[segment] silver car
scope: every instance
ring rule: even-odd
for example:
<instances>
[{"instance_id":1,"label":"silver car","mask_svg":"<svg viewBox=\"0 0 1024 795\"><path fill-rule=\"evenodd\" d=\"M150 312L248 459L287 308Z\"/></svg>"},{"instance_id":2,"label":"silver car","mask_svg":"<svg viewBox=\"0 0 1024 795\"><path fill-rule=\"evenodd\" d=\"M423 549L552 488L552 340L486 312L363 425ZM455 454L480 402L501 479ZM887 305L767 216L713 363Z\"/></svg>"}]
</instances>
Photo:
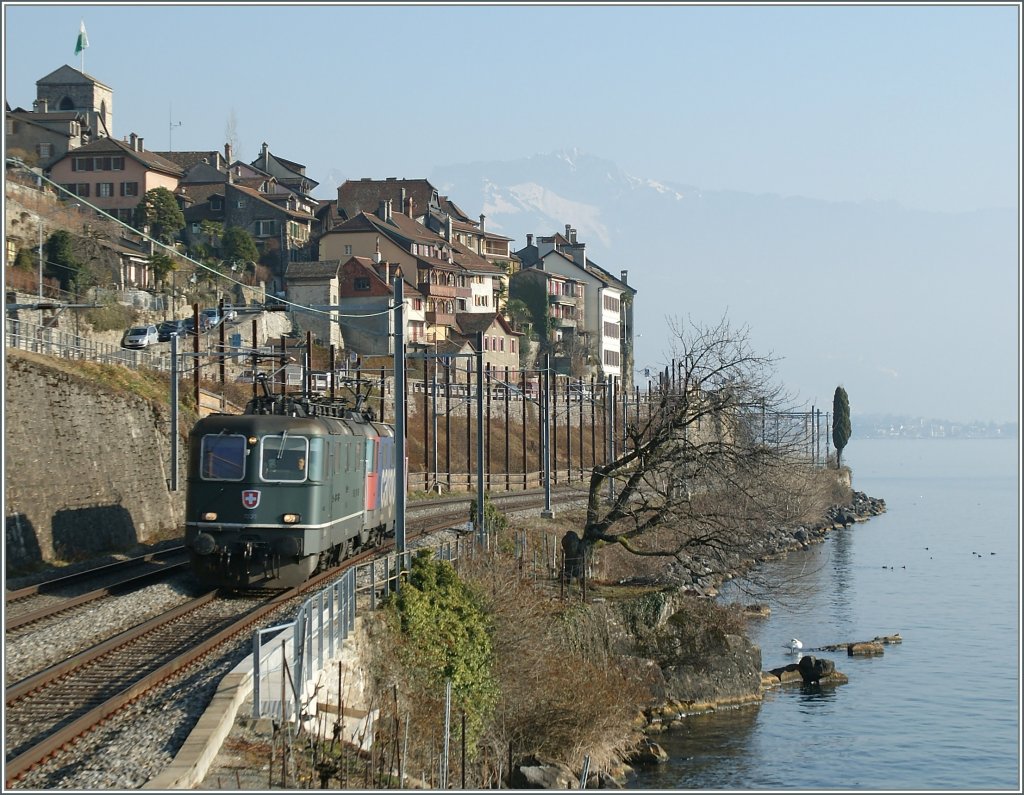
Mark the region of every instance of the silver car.
<instances>
[{"instance_id":1,"label":"silver car","mask_svg":"<svg viewBox=\"0 0 1024 795\"><path fill-rule=\"evenodd\" d=\"M154 325L146 325L129 328L124 334L121 343L122 347L133 349L142 349L147 348L158 343L159 339L158 328Z\"/></svg>"}]
</instances>

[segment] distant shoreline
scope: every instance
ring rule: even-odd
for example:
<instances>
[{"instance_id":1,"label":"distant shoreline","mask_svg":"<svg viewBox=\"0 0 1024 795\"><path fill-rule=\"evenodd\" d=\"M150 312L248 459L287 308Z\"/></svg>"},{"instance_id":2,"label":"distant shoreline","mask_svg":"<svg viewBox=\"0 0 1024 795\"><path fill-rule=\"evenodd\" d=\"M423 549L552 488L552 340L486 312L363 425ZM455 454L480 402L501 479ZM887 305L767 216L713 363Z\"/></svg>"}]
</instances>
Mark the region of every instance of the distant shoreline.
<instances>
[{"instance_id":1,"label":"distant shoreline","mask_svg":"<svg viewBox=\"0 0 1024 795\"><path fill-rule=\"evenodd\" d=\"M1018 438L1015 428L1013 434L971 435L962 434L948 435L937 435L885 434L855 434L856 439L861 441L870 440L934 440L938 441L995 440L1016 441Z\"/></svg>"}]
</instances>

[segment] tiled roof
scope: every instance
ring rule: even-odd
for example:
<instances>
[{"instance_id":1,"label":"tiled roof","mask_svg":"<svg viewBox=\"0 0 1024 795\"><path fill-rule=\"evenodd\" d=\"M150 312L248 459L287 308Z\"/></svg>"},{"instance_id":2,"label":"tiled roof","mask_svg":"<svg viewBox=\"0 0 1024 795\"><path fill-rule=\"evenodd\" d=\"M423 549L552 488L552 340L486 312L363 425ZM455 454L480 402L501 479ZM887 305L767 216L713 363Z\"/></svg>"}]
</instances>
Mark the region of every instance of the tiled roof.
<instances>
[{"instance_id":1,"label":"tiled roof","mask_svg":"<svg viewBox=\"0 0 1024 795\"><path fill-rule=\"evenodd\" d=\"M388 280L378 272L374 262L370 258L353 256L345 263L354 262L367 271L369 275L385 285L389 290L393 290L392 286ZM416 285L409 280L403 272L402 276L405 294L412 293L420 297L421 294ZM382 263L385 268L388 263Z\"/></svg>"},{"instance_id":2,"label":"tiled roof","mask_svg":"<svg viewBox=\"0 0 1024 795\"><path fill-rule=\"evenodd\" d=\"M36 81L36 85L80 84L87 82L91 82L109 89L111 88L98 79L79 70L67 65L63 65L48 75Z\"/></svg>"},{"instance_id":3,"label":"tiled roof","mask_svg":"<svg viewBox=\"0 0 1024 795\"><path fill-rule=\"evenodd\" d=\"M288 263L284 278L293 280L298 279L323 280L336 277L341 266L341 260L329 260L325 261L293 262Z\"/></svg>"},{"instance_id":4,"label":"tiled roof","mask_svg":"<svg viewBox=\"0 0 1024 795\"><path fill-rule=\"evenodd\" d=\"M154 153L156 153L168 160L177 164L186 172L206 160L211 167L216 163L222 162L222 158L219 152L215 151L159 151Z\"/></svg>"},{"instance_id":5,"label":"tiled roof","mask_svg":"<svg viewBox=\"0 0 1024 795\"><path fill-rule=\"evenodd\" d=\"M39 123L54 122L65 122L83 119L86 113L79 111L62 111L41 113L18 108L12 111L8 108L7 112L20 120Z\"/></svg>"},{"instance_id":6,"label":"tiled roof","mask_svg":"<svg viewBox=\"0 0 1024 795\"><path fill-rule=\"evenodd\" d=\"M454 259L468 271L475 273L486 274L499 274L504 273L503 269L491 263L464 245L454 241L451 244L454 254Z\"/></svg>"},{"instance_id":7,"label":"tiled roof","mask_svg":"<svg viewBox=\"0 0 1024 795\"><path fill-rule=\"evenodd\" d=\"M480 332L486 332L496 321L506 333L514 333L505 318L499 313L482 313L462 312L455 315L456 322L461 333L468 336Z\"/></svg>"},{"instance_id":8,"label":"tiled roof","mask_svg":"<svg viewBox=\"0 0 1024 795\"><path fill-rule=\"evenodd\" d=\"M107 137L101 137L87 144L70 151L67 156L107 154L123 154L137 160L151 170L158 170L177 177L182 176L183 172L179 166L154 152L144 150L138 151L132 148L128 143Z\"/></svg>"},{"instance_id":9,"label":"tiled roof","mask_svg":"<svg viewBox=\"0 0 1024 795\"><path fill-rule=\"evenodd\" d=\"M308 221L312 218L311 214L289 209L272 201L265 195L254 189L235 183L224 183L230 187L226 189L226 193L231 189L242 193L278 211L286 214L294 218L304 221Z\"/></svg>"},{"instance_id":10,"label":"tiled roof","mask_svg":"<svg viewBox=\"0 0 1024 795\"><path fill-rule=\"evenodd\" d=\"M185 168L185 174L182 182L189 184L222 184L227 181L227 174L208 163L200 162Z\"/></svg>"},{"instance_id":11,"label":"tiled roof","mask_svg":"<svg viewBox=\"0 0 1024 795\"><path fill-rule=\"evenodd\" d=\"M187 183L179 186L178 192L185 195L194 203L207 202L212 195L224 195L224 183L219 184L203 183Z\"/></svg>"},{"instance_id":12,"label":"tiled roof","mask_svg":"<svg viewBox=\"0 0 1024 795\"><path fill-rule=\"evenodd\" d=\"M375 213L381 201L391 199L394 213L404 213L405 209L401 202L403 187L407 197L413 198L413 215L422 215L428 211L431 197L436 193L436 189L425 179L401 180L392 178L384 180L363 179L357 180L347 180L338 188L338 199L339 213L350 219L360 212Z\"/></svg>"},{"instance_id":13,"label":"tiled roof","mask_svg":"<svg viewBox=\"0 0 1024 795\"><path fill-rule=\"evenodd\" d=\"M474 222L460 207L447 196L439 196L439 203L440 209L446 212L452 216L455 223L462 222L469 223L476 227L480 226L478 222Z\"/></svg>"}]
</instances>

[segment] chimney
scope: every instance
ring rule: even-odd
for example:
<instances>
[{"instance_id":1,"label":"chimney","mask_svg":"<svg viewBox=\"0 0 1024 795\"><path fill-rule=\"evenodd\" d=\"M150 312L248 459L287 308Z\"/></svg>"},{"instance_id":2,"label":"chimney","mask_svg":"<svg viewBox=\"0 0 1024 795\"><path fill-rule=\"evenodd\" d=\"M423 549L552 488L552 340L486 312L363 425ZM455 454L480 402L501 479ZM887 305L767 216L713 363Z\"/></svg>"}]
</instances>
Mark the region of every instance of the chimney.
<instances>
[{"instance_id":1,"label":"chimney","mask_svg":"<svg viewBox=\"0 0 1024 795\"><path fill-rule=\"evenodd\" d=\"M380 200L377 212L378 217L383 221L387 222L391 220L391 213L392 211L390 198L384 200Z\"/></svg>"},{"instance_id":2,"label":"chimney","mask_svg":"<svg viewBox=\"0 0 1024 795\"><path fill-rule=\"evenodd\" d=\"M414 218L413 198L409 196L404 199L405 207L405 211L409 218Z\"/></svg>"},{"instance_id":3,"label":"chimney","mask_svg":"<svg viewBox=\"0 0 1024 795\"><path fill-rule=\"evenodd\" d=\"M584 269L586 268L586 263L585 244L579 244L573 246L572 253L572 259L578 266Z\"/></svg>"},{"instance_id":4,"label":"chimney","mask_svg":"<svg viewBox=\"0 0 1024 795\"><path fill-rule=\"evenodd\" d=\"M577 245L577 231L574 227L570 231L570 241L573 245Z\"/></svg>"},{"instance_id":5,"label":"chimney","mask_svg":"<svg viewBox=\"0 0 1024 795\"><path fill-rule=\"evenodd\" d=\"M144 150L143 141L144 139L140 136L138 137L137 138L137 150L135 151L143 152Z\"/></svg>"},{"instance_id":6,"label":"chimney","mask_svg":"<svg viewBox=\"0 0 1024 795\"><path fill-rule=\"evenodd\" d=\"M450 243L452 240L454 235L453 228L453 222L450 214L446 215L445 234L445 239Z\"/></svg>"},{"instance_id":7,"label":"chimney","mask_svg":"<svg viewBox=\"0 0 1024 795\"><path fill-rule=\"evenodd\" d=\"M483 234L486 232L486 226L485 221L486 217L483 213L480 216L480 233Z\"/></svg>"},{"instance_id":8,"label":"chimney","mask_svg":"<svg viewBox=\"0 0 1024 795\"><path fill-rule=\"evenodd\" d=\"M226 142L224 146L224 155L227 165L230 165L232 162L232 147L230 142Z\"/></svg>"},{"instance_id":9,"label":"chimney","mask_svg":"<svg viewBox=\"0 0 1024 795\"><path fill-rule=\"evenodd\" d=\"M565 237L567 241L571 242L571 225L567 224L565 226Z\"/></svg>"},{"instance_id":10,"label":"chimney","mask_svg":"<svg viewBox=\"0 0 1024 795\"><path fill-rule=\"evenodd\" d=\"M382 259L379 246L380 241L377 235L376 242L376 249L373 258L373 262L378 265L381 263Z\"/></svg>"},{"instance_id":11,"label":"chimney","mask_svg":"<svg viewBox=\"0 0 1024 795\"><path fill-rule=\"evenodd\" d=\"M533 235L534 234L530 233L526 235L527 239L527 247L531 247L533 244Z\"/></svg>"},{"instance_id":12,"label":"chimney","mask_svg":"<svg viewBox=\"0 0 1024 795\"><path fill-rule=\"evenodd\" d=\"M45 98L39 98L34 102L35 108L35 112L40 113L48 113L48 100Z\"/></svg>"},{"instance_id":13,"label":"chimney","mask_svg":"<svg viewBox=\"0 0 1024 795\"><path fill-rule=\"evenodd\" d=\"M137 151L137 136L133 131L129 136L129 140L128 142L130 147L132 151Z\"/></svg>"}]
</instances>

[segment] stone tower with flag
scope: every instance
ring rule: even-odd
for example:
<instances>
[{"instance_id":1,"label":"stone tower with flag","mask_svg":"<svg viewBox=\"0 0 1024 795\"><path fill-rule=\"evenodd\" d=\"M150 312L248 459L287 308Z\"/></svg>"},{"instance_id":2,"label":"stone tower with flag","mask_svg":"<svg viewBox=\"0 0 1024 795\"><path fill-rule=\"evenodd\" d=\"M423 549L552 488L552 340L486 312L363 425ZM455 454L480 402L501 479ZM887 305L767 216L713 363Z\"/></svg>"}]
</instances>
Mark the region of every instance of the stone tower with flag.
<instances>
[{"instance_id":1,"label":"stone tower with flag","mask_svg":"<svg viewBox=\"0 0 1024 795\"><path fill-rule=\"evenodd\" d=\"M91 137L113 137L112 108L112 89L93 77L68 65L64 65L36 82L37 96L34 111L44 113L61 113L74 112L85 118Z\"/></svg>"}]
</instances>

